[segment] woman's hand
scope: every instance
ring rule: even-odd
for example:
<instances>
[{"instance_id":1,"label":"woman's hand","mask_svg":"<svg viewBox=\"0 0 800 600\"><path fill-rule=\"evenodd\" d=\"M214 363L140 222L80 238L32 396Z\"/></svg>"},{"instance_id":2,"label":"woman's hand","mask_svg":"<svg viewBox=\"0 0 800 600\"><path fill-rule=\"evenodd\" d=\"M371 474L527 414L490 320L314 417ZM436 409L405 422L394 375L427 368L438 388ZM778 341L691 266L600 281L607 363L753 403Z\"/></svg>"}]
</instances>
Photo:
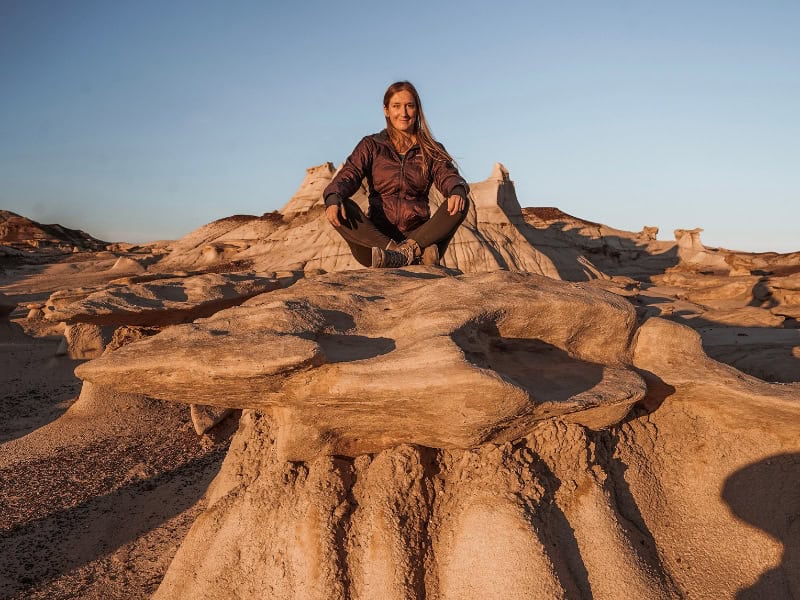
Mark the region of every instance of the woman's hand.
<instances>
[{"instance_id":1,"label":"woman's hand","mask_svg":"<svg viewBox=\"0 0 800 600\"><path fill-rule=\"evenodd\" d=\"M447 199L448 205L448 213L453 216L454 216L463 210L465 205L463 197L457 194L453 194Z\"/></svg>"},{"instance_id":2,"label":"woman's hand","mask_svg":"<svg viewBox=\"0 0 800 600\"><path fill-rule=\"evenodd\" d=\"M338 205L332 205L327 207L325 212L327 218L332 225L336 227L341 227L341 222L339 218L339 214L341 214L341 219L347 221L347 216L344 203Z\"/></svg>"}]
</instances>

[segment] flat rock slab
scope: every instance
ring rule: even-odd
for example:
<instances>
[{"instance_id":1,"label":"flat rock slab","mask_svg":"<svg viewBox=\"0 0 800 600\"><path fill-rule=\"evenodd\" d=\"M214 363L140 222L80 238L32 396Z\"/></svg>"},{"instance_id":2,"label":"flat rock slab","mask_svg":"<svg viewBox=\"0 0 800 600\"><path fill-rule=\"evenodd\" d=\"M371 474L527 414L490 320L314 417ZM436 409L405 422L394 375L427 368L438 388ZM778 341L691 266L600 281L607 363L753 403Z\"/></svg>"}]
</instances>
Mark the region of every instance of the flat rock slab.
<instances>
[{"instance_id":1,"label":"flat rock slab","mask_svg":"<svg viewBox=\"0 0 800 600\"><path fill-rule=\"evenodd\" d=\"M257 276L252 273L239 273L223 274L210 273L183 277L169 277L148 281L128 283L114 283L95 290L70 290L54 293L47 302L45 310L46 319L70 323L87 323L97 325L166 325L189 322L197 318L206 317L218 311L241 303L252 296L280 288L283 283L276 278Z\"/></svg>"},{"instance_id":2,"label":"flat rock slab","mask_svg":"<svg viewBox=\"0 0 800 600\"><path fill-rule=\"evenodd\" d=\"M275 291L191 324L175 326L78 367L77 375L90 382L160 399L222 407L268 409L281 424L279 448L287 458L298 460L321 453L354 456L408 442L442 448L472 447L490 441L507 441L523 435L536 421L560 416L595 428L618 422L644 394L647 386L631 366L630 344L635 324L635 309L621 297L588 285L567 283L532 274L501 272L457 276L437 268L413 267L407 269L334 273L300 281L289 289Z\"/></svg>"}]
</instances>

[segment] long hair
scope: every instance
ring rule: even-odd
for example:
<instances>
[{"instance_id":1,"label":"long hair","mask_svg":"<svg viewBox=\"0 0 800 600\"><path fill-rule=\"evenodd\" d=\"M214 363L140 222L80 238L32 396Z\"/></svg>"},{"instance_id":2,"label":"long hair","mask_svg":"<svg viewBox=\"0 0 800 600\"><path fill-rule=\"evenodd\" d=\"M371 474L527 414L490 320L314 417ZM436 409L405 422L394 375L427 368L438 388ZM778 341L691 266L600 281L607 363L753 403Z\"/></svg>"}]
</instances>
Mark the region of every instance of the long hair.
<instances>
[{"instance_id":1,"label":"long hair","mask_svg":"<svg viewBox=\"0 0 800 600\"><path fill-rule=\"evenodd\" d=\"M416 120L414 124L414 129L423 159L422 164L423 172L427 177L428 159L435 161L447 161L454 162L452 157L435 139L431 132L425 117L419 95L415 87L408 81L399 81L390 85L385 92L383 102L384 107L388 108L391 97L401 91L408 91L413 97L417 109ZM386 127L391 140L397 145L406 136L392 125L388 117L386 117Z\"/></svg>"}]
</instances>

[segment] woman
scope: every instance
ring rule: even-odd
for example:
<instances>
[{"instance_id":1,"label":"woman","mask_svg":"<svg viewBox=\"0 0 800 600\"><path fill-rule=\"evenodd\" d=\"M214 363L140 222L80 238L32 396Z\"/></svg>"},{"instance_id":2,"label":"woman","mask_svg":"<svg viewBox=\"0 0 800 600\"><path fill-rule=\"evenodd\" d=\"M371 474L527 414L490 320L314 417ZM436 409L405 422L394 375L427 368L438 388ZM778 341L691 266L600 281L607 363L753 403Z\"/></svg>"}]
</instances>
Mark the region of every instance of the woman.
<instances>
[{"instance_id":1,"label":"woman","mask_svg":"<svg viewBox=\"0 0 800 600\"><path fill-rule=\"evenodd\" d=\"M398 267L418 263L437 264L467 212L469 187L458 172L445 148L433 138L426 121L417 91L411 83L402 80L389 86L383 100L386 129L361 140L324 192L327 219L347 242L356 260L366 267ZM369 209L366 216L351 198L366 176L369 190ZM447 198L431 218L428 196L432 184Z\"/></svg>"}]
</instances>

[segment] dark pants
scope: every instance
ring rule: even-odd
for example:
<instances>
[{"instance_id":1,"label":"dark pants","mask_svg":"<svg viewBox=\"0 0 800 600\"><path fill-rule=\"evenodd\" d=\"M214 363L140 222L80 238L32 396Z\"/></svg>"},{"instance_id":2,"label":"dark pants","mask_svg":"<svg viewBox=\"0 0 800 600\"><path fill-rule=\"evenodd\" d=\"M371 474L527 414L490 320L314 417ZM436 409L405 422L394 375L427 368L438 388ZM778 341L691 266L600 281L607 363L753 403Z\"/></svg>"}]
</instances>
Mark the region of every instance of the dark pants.
<instances>
[{"instance_id":1,"label":"dark pants","mask_svg":"<svg viewBox=\"0 0 800 600\"><path fill-rule=\"evenodd\" d=\"M447 201L443 202L430 219L418 227L404 234L392 225L379 227L365 215L359 206L349 198L343 201L348 218L344 219L339 215L342 225L334 228L347 242L355 259L365 267L371 267L372 247L385 249L392 240L399 242L406 238L415 240L421 249L436 243L441 257L443 256L457 229L466 217L469 204L467 199L463 211L451 216L447 210Z\"/></svg>"}]
</instances>

